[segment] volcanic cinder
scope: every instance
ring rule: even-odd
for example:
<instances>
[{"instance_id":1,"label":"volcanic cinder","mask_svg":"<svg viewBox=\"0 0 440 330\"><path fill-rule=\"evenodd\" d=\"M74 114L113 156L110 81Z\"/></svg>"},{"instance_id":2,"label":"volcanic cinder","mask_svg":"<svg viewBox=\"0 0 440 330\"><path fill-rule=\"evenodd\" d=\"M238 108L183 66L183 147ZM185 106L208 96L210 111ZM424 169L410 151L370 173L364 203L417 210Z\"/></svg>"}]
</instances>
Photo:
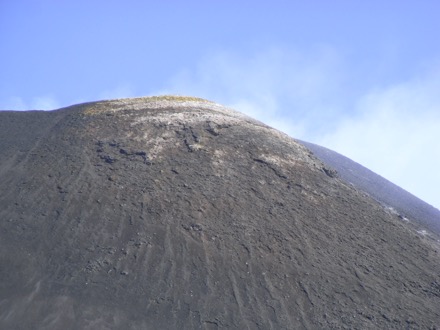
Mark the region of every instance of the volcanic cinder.
<instances>
[{"instance_id":1,"label":"volcanic cinder","mask_svg":"<svg viewBox=\"0 0 440 330\"><path fill-rule=\"evenodd\" d=\"M404 220L365 191L343 179L335 170L317 158L301 143L266 125L220 105L197 98L165 96L85 103L50 112L0 112L0 329L391 329L436 329L440 324L440 262L439 243L434 234L425 235L414 229L417 219Z\"/></svg>"}]
</instances>

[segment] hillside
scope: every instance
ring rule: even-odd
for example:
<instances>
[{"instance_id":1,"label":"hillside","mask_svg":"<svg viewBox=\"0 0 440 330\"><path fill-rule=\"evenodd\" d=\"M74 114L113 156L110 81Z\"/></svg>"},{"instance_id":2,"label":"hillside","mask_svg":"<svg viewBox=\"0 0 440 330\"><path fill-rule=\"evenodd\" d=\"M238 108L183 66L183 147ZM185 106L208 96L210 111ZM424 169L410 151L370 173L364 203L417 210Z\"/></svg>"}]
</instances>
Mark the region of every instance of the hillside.
<instances>
[{"instance_id":1,"label":"hillside","mask_svg":"<svg viewBox=\"0 0 440 330\"><path fill-rule=\"evenodd\" d=\"M420 234L368 194L339 177L299 142L249 117L206 100L181 97L157 97L105 101L82 104L50 112L0 112L0 291L0 329L402 329L434 329L440 325L440 256L438 243Z\"/></svg>"}]
</instances>

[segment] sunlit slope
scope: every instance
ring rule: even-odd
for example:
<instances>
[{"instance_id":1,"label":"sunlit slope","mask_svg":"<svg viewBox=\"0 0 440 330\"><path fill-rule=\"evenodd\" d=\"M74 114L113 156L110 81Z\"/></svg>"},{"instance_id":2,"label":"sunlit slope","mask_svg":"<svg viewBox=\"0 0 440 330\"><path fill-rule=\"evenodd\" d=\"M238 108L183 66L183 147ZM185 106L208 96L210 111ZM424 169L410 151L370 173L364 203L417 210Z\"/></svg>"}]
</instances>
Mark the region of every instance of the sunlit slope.
<instances>
[{"instance_id":1,"label":"sunlit slope","mask_svg":"<svg viewBox=\"0 0 440 330\"><path fill-rule=\"evenodd\" d=\"M231 329L426 328L434 326L440 318L440 269L438 246L412 229L366 194L334 175L333 171L316 158L302 145L270 127L223 106L202 100L169 97L155 100L131 99L82 104L53 112L0 113L0 239L0 328L67 329L107 328L116 329Z\"/></svg>"}]
</instances>

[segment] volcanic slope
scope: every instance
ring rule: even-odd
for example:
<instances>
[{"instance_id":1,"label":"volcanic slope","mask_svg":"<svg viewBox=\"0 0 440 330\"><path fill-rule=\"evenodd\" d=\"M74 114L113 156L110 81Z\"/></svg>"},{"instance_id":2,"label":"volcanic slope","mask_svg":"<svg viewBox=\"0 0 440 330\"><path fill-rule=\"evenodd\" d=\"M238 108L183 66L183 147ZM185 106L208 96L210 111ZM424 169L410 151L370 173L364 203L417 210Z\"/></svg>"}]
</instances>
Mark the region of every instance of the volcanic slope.
<instances>
[{"instance_id":1,"label":"volcanic slope","mask_svg":"<svg viewBox=\"0 0 440 330\"><path fill-rule=\"evenodd\" d=\"M366 194L337 177L304 147L287 136L259 122L214 103L200 99L168 96L117 100L82 104L50 112L0 112L0 329L389 329L434 329L440 325L440 263L439 246L418 233Z\"/></svg>"},{"instance_id":2,"label":"volcanic slope","mask_svg":"<svg viewBox=\"0 0 440 330\"><path fill-rule=\"evenodd\" d=\"M427 233L426 229L438 238L440 234L440 211L389 181L368 169L346 157L322 146L307 142L298 140L302 144L312 151L314 155L337 171L339 176L343 179L351 183L360 189L366 192L389 208L392 211L406 221L410 221L416 226L419 231L423 231Z\"/></svg>"}]
</instances>

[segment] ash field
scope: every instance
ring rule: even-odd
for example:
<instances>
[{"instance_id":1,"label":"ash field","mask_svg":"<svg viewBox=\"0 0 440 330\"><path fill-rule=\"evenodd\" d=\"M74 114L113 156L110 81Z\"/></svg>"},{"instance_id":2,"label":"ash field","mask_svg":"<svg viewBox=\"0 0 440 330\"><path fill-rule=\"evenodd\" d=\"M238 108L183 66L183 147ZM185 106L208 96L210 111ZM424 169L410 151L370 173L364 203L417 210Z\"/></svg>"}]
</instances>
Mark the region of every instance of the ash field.
<instances>
[{"instance_id":1,"label":"ash field","mask_svg":"<svg viewBox=\"0 0 440 330\"><path fill-rule=\"evenodd\" d=\"M84 103L53 111L0 112L0 329L440 329L440 270L439 211L396 187L381 191L360 168L333 152L319 152L319 148L296 140L260 122L215 103L192 97L163 96ZM344 169L351 168L351 178Z\"/></svg>"}]
</instances>

